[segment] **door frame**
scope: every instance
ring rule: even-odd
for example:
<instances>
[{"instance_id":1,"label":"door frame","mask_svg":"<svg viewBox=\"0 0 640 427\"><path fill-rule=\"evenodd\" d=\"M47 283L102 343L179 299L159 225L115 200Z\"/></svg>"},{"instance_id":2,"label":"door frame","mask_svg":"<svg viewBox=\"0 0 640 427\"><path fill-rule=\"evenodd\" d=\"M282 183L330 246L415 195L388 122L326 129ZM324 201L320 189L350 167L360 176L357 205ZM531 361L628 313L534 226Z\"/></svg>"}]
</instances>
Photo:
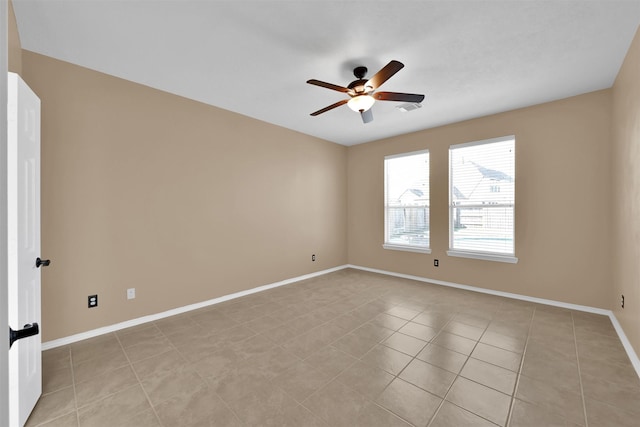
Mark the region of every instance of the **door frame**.
<instances>
[{"instance_id":1,"label":"door frame","mask_svg":"<svg viewBox=\"0 0 640 427\"><path fill-rule=\"evenodd\" d=\"M0 0L0 28L4 29L0 33L0 242L7 242L7 135L7 83L8 61L8 0ZM6 274L0 274L0 331L4 331L0 335L0 425L8 425L9 419L8 370L9 372L8 355L9 348L8 341L8 286ZM6 272L8 267L7 244L0 244L0 271Z\"/></svg>"}]
</instances>

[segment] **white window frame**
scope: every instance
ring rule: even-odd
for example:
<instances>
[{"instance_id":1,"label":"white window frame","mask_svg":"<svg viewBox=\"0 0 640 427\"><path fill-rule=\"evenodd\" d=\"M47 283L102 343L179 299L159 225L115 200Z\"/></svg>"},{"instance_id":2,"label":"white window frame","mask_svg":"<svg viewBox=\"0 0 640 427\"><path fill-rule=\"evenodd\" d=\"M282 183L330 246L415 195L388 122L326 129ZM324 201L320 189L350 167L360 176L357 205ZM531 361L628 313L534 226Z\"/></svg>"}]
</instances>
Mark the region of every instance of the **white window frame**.
<instances>
[{"instance_id":1,"label":"white window frame","mask_svg":"<svg viewBox=\"0 0 640 427\"><path fill-rule=\"evenodd\" d=\"M429 226L429 247L405 244L392 243L388 242L389 232L387 228L388 213L387 196L388 192L387 165L387 160L391 160L397 158L405 157L422 154L429 154L429 170L427 170L430 187L430 164L431 162L429 150L425 149L426 150L421 150L385 156L384 161L384 240L383 249L392 250L430 254L431 250L430 246L431 242L430 223ZM429 219L430 217L430 191L429 194L429 200L426 208L429 213Z\"/></svg>"},{"instance_id":2,"label":"white window frame","mask_svg":"<svg viewBox=\"0 0 640 427\"><path fill-rule=\"evenodd\" d=\"M513 237L513 253L506 254L488 251L453 249L454 237L454 226L453 183L453 174L451 162L451 151L455 149L473 146L483 145L506 141L513 140L515 145L515 135L506 136L460 144L451 145L449 148L449 208L449 249L446 254L449 256L475 259L511 263L517 263L518 259L515 255L515 233L516 229L515 216L515 192L514 197L513 204L505 204L497 205L497 207L502 206L511 207L513 210L513 225L512 229ZM515 185L515 172L514 174L514 187ZM483 205L479 205L476 207L483 207ZM474 207L472 204L467 207ZM514 171L516 166L514 164Z\"/></svg>"}]
</instances>

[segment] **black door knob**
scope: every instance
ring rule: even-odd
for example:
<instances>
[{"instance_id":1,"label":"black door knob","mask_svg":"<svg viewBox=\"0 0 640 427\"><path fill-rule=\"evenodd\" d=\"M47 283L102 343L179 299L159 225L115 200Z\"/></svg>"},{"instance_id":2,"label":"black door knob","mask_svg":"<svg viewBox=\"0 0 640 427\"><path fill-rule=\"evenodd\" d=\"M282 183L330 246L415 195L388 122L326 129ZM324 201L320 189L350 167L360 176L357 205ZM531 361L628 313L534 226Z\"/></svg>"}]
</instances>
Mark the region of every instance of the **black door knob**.
<instances>
[{"instance_id":1,"label":"black door knob","mask_svg":"<svg viewBox=\"0 0 640 427\"><path fill-rule=\"evenodd\" d=\"M45 267L50 265L50 260L44 260L38 257L36 260L36 267L38 268L41 266L45 266Z\"/></svg>"},{"instance_id":2,"label":"black door knob","mask_svg":"<svg viewBox=\"0 0 640 427\"><path fill-rule=\"evenodd\" d=\"M36 335L39 333L39 327L37 323L32 323L34 324L29 324L25 325L23 329L15 331L9 327L9 332L10 348L15 341L28 337Z\"/></svg>"}]
</instances>

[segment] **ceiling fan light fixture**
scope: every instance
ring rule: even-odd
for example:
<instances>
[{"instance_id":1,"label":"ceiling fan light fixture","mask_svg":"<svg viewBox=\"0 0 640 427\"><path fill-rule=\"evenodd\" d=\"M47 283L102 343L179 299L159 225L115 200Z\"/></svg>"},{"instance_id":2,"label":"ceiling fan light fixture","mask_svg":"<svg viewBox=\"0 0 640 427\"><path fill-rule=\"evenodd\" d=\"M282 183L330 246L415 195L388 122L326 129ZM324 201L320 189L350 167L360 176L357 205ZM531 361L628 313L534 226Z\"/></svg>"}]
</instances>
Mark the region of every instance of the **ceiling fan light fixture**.
<instances>
[{"instance_id":1,"label":"ceiling fan light fixture","mask_svg":"<svg viewBox=\"0 0 640 427\"><path fill-rule=\"evenodd\" d=\"M367 111L371 108L375 101L373 97L369 95L359 95L351 98L347 103L349 108L356 112Z\"/></svg>"}]
</instances>

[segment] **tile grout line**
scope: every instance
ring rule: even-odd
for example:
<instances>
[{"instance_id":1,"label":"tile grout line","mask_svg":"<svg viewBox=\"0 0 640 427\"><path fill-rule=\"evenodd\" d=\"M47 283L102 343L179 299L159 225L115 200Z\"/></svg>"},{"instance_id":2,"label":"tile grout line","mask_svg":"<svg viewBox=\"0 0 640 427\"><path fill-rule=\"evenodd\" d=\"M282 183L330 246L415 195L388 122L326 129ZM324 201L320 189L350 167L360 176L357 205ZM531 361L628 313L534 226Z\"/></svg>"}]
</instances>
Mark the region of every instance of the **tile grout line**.
<instances>
[{"instance_id":1,"label":"tile grout line","mask_svg":"<svg viewBox=\"0 0 640 427\"><path fill-rule=\"evenodd\" d=\"M274 343L276 347L283 349L285 351L289 351L282 345L301 336L316 328L326 324L332 321L334 319L324 321L306 331L289 338L285 343ZM298 402L295 397L291 396L295 403L309 413L313 414L315 417L315 413L302 403L307 400L318 391L322 388L322 387L312 393L306 398L302 402ZM224 404L239 421L241 419L236 412L230 407L228 402L224 399L215 391L213 391L221 400ZM328 303L313 310L309 313L297 316L290 320L281 323L280 327L297 319L329 305L332 303ZM361 304L348 310L347 313L348 313L377 299L377 297L372 300ZM245 326L255 334L252 336L262 336L262 332L256 331L249 326ZM343 336L360 327L369 322L364 322L363 324L356 327L343 334ZM328 381L325 385L336 379L342 372L340 372ZM293 355L299 359L299 362L303 362L307 358L302 358L295 354ZM335 339L325 346L330 346L340 339ZM238 325L245 325L251 321L239 322ZM289 395L286 390L282 390L285 394ZM209 385L207 380L203 379L207 385ZM354 364L355 362L350 365L345 370ZM319 418L324 422L325 420L320 417Z\"/></svg>"},{"instance_id":2,"label":"tile grout line","mask_svg":"<svg viewBox=\"0 0 640 427\"><path fill-rule=\"evenodd\" d=\"M90 401L81 407L78 405L77 400L76 385L74 368L72 363L72 383L74 391L74 398L76 402L76 409L78 421L78 425L80 425L79 414L79 409L81 409L94 404L109 397L113 396L122 390L115 391L107 394L93 401ZM92 361L90 360L79 363L79 366L85 363L89 363ZM112 370L122 369L125 365L116 368ZM91 381L89 380L79 382L82 384ZM71 355L72 351L70 347ZM108 373L112 371L106 372Z\"/></svg>"},{"instance_id":3,"label":"tile grout line","mask_svg":"<svg viewBox=\"0 0 640 427\"><path fill-rule=\"evenodd\" d=\"M244 322L240 321L236 321L237 325L233 326L243 326L247 328L255 334L252 337L258 336L262 336L262 332L257 331L246 324L257 319L252 319ZM214 390L212 390L214 394L218 397L225 406L234 416L240 422L240 418L236 412L230 407L228 402L224 399ZM204 381L206 386L209 387L210 385L206 378L203 378L200 373L196 372L199 377ZM306 410L308 412L312 413L308 408L301 403L296 401L296 403ZM274 343L276 348L277 347L287 351L282 345L278 343ZM290 340L309 332L307 331L296 335L290 338ZM288 320L290 321L281 322L279 325L280 326L284 325L292 320ZM314 326L314 328L322 325L330 321L325 321L319 325ZM276 303L278 302L272 299L269 303ZM295 316L294 319L300 317L304 316L307 314L303 315ZM250 339L251 337L248 337L240 341L244 341L246 339ZM231 319L232 318L222 313L222 314ZM325 306L323 306L317 308L319 309ZM274 342L270 338L269 341ZM175 349L179 352L177 348ZM305 359L300 359L301 361Z\"/></svg>"},{"instance_id":4,"label":"tile grout line","mask_svg":"<svg viewBox=\"0 0 640 427\"><path fill-rule=\"evenodd\" d=\"M321 390L328 384L336 380L341 374L354 365L358 362L361 362L361 358L356 357L336 347L333 347L333 344L352 332L365 325L371 322L371 320L379 315L384 313L388 314L386 311L385 312L379 313L371 319L362 323L356 327L352 329L347 330L342 336L333 340L324 346L322 347L332 347L339 351L344 353L354 358L355 361L331 378L325 384L314 391L301 402L298 402L294 397L294 401L303 408L310 413L316 416L326 424L328 421L323 418L319 415L314 413L311 409L305 406L304 402L308 402L311 397L315 395ZM368 302L359 305L350 309L340 316L345 315L369 303L379 299L379 296ZM377 404L372 400L365 396L363 396L366 400L372 402L370 403ZM310 355L307 355L307 357L301 359L300 361L305 362ZM326 321L321 324L316 326L321 326L332 321ZM378 341L376 345L380 344L383 341ZM394 334L398 330L393 330ZM287 395L290 394L283 390ZM315 366L314 369L319 370ZM290 338L295 339L296 337ZM387 408L382 408L385 410ZM397 306L398 304L393 305ZM298 335L299 336L305 333ZM284 348L283 346L280 347Z\"/></svg>"},{"instance_id":5,"label":"tile grout line","mask_svg":"<svg viewBox=\"0 0 640 427\"><path fill-rule=\"evenodd\" d=\"M224 399L214 390L210 390L210 385L208 380L202 376L202 374L196 370L194 370L195 374L201 379L208 390L213 392L240 423L240 418ZM171 341L162 329L154 323L154 324L160 331L164 338L168 340L172 348L177 351L180 356L184 358L178 347ZM164 425L162 422L153 405L151 405L154 413L160 425ZM261 335L247 326L245 326L255 334L250 337L248 337L240 341L242 341L259 335ZM200 324L190 316L188 316L191 320L202 327L207 327ZM226 328L229 329L246 324L246 322ZM192 365L198 362L190 362L185 359L185 361L188 365ZM216 334L208 335L209 338ZM165 401L169 400L172 397L168 397Z\"/></svg>"},{"instance_id":6,"label":"tile grout line","mask_svg":"<svg viewBox=\"0 0 640 427\"><path fill-rule=\"evenodd\" d=\"M69 345L68 349L69 359L69 366L71 377L71 387L73 388L74 402L74 410L76 417L76 422L79 427L79 416L75 383L72 355L71 348ZM33 427L39 427L56 420L64 417L72 413L70 411L69 413L60 415L56 417L52 418L48 418L37 424ZM68 387L64 387L59 389L48 392L45 394L51 394L62 390ZM29 424L29 417L34 413L32 412L29 416L26 421L25 426ZM38 400L46 393L41 393L41 395Z\"/></svg>"},{"instance_id":7,"label":"tile grout line","mask_svg":"<svg viewBox=\"0 0 640 427\"><path fill-rule=\"evenodd\" d=\"M142 390L153 412L156 419L162 427L163 423L160 420L154 406L153 405L148 394L144 388L141 380L134 368L132 363L117 333L113 332L126 358L130 368L133 372L135 377L138 382L138 384ZM153 326L157 328L164 336L164 333L152 322Z\"/></svg>"},{"instance_id":8,"label":"tile grout line","mask_svg":"<svg viewBox=\"0 0 640 427\"><path fill-rule=\"evenodd\" d=\"M334 376L323 385L319 387L305 398L302 402L298 402L299 406L300 405L308 411L315 415L324 422L327 421L319 415L312 411L311 409L304 405L304 402L308 402L311 397L315 395L321 390L328 384L334 381L345 371L354 365L357 362L353 362L348 366L344 368L344 369ZM344 351L336 348L336 350L343 352ZM327 347L331 347L330 343ZM360 359L353 358L358 361ZM302 359L303 363L306 359ZM344 352L345 354L349 353ZM289 394L286 391L284 392ZM314 369L319 370L315 368L315 366Z\"/></svg>"},{"instance_id":9,"label":"tile grout line","mask_svg":"<svg viewBox=\"0 0 640 427\"><path fill-rule=\"evenodd\" d=\"M69 348L69 356L71 373L71 377L74 394L74 401L76 409L76 417L77 425L80 426L79 411L77 399L76 385L75 376L75 370L73 364L73 353L70 345Z\"/></svg>"},{"instance_id":10,"label":"tile grout line","mask_svg":"<svg viewBox=\"0 0 640 427\"><path fill-rule=\"evenodd\" d=\"M451 387L458 377L460 373L468 361L470 354L463 364L453 380L451 384L442 398L438 406L431 417L427 425L427 427L431 426L445 402L451 388ZM435 336L434 336L429 344L438 345L433 343L434 340L437 339L444 330L444 329L455 317L455 313L439 330ZM474 348L475 350L475 345Z\"/></svg>"},{"instance_id":11,"label":"tile grout line","mask_svg":"<svg viewBox=\"0 0 640 427\"><path fill-rule=\"evenodd\" d=\"M157 412L155 407L152 403L150 398L147 393L132 363L130 363L132 371L138 380L143 391L150 405L155 417L161 427L164 425ZM159 330L161 335L169 342L171 348L173 348L183 358L182 354L179 350L160 327L156 323L156 321L153 321L152 324ZM158 354L141 360L141 361L146 360L151 358L165 353L165 352ZM197 324L197 322L188 315L187 317L193 321ZM123 350L128 359L126 352L123 346ZM208 387L208 383L203 379L203 380ZM200 378L200 375L197 371L196 373ZM167 400L171 398L170 396Z\"/></svg>"},{"instance_id":12,"label":"tile grout line","mask_svg":"<svg viewBox=\"0 0 640 427\"><path fill-rule=\"evenodd\" d=\"M216 390L212 390L214 394L218 397L237 419L240 423L244 423L243 422L237 412L230 405ZM267 378L269 384L281 390L285 395L290 396L295 403L300 406L308 412L312 413L309 409L305 407L292 396L283 389L276 385L272 384L273 378ZM288 352L281 344L275 343L274 348L279 348L287 352ZM246 338L240 341L248 340L253 337L262 335L260 333L256 333L254 336ZM257 354L245 359L240 360L242 361L246 361L261 354ZM299 359L295 363L303 361L299 356L293 354L293 356ZM209 385L208 381L204 379L208 387ZM250 330L252 328L246 327ZM283 371L284 373L288 368Z\"/></svg>"},{"instance_id":13,"label":"tile grout line","mask_svg":"<svg viewBox=\"0 0 640 427\"><path fill-rule=\"evenodd\" d=\"M315 415L315 414L311 409L304 405L304 402L306 402L328 384L337 379L341 374L354 365L358 362L366 363L361 360L364 355L368 354L371 349L366 352L365 354L360 357L356 357L336 347L333 347L333 344L352 332L365 325L370 323L374 318L382 314L386 314L406 321L405 324L411 321L391 314L386 311L377 314L373 317L367 321L343 334L340 338L335 339L324 347L332 347L339 351L343 352L347 354L355 359L355 361L341 371L324 384L324 385L313 392L308 396L301 402L298 402L298 404L311 413ZM363 397L369 402L394 415L405 421L411 424L408 420L406 420L400 416L389 410L379 405L373 400L366 396L362 395L356 390L353 390L357 393ZM380 393L381 395L391 383L394 379L399 378L400 371L397 375L392 374L394 378ZM357 308L369 303L364 303L352 309L347 311L344 315L353 311ZM393 331L395 334L401 327L397 329L393 329L378 325L382 328L385 328ZM376 346L381 344L383 341L378 341L372 349ZM326 420L319 416L318 417L324 422ZM377 296L374 300L377 300L381 297ZM401 304L394 304L394 307L396 307ZM306 358L301 360L303 361L307 359ZM415 355L412 360L415 359Z\"/></svg>"},{"instance_id":14,"label":"tile grout line","mask_svg":"<svg viewBox=\"0 0 640 427\"><path fill-rule=\"evenodd\" d=\"M317 416L324 422L327 421L319 415L315 414L311 409L304 405L304 402L308 402L311 397L315 395L321 390L328 384L334 381L344 372L354 366L357 362L361 362L361 359L350 354L338 348L333 346L333 344L360 327L369 322L365 322L357 327L348 331L339 338L332 341L324 347L332 347L335 349L352 357L355 361L353 362L335 375L322 386L314 391L301 402L298 402L301 406L311 413ZM375 404L375 402L365 396L362 396L369 401ZM308 356L301 360L303 361L312 356ZM313 369L320 370L314 367L313 367ZM361 395L360 393L354 390L357 393ZM381 342L379 342L375 345L377 345ZM351 312L352 310L347 311Z\"/></svg>"},{"instance_id":15,"label":"tile grout line","mask_svg":"<svg viewBox=\"0 0 640 427\"><path fill-rule=\"evenodd\" d=\"M408 366L416 360L416 359L420 361L444 370L453 374L453 372L447 370L439 367L428 362L423 361L417 357L427 346L432 345L439 346L433 342L439 337L442 332L446 332L455 335L460 336L451 332L445 331L446 326L453 321L458 313L458 312L452 316L441 326L436 334L426 342L426 344L420 351L416 353L416 355L412 357L411 361L401 370L394 376L394 380L398 379L402 381L407 381L399 377ZM446 396L450 390L450 386L445 396L441 398L433 393L427 390L425 390L420 387L416 386L420 389L441 399L441 400L433 415L431 416L428 424L426 425L428 426L432 423L441 407L444 403ZM402 320L407 320L407 323L411 322L418 316L426 310L423 310L418 314L409 320L405 319ZM381 394L388 388L391 383L390 383L379 393ZM461 368L462 369L468 360L470 356L470 354L467 359ZM456 376L452 382L453 383L458 376L458 374L455 374ZM427 325L422 326L432 327L433 326ZM404 420L401 416L396 414L398 416ZM395 331L400 333L398 329ZM476 344L480 341L476 341ZM451 351L455 351L450 349L449 349ZM408 420L405 421L409 422ZM486 331L486 326L485 329ZM462 337L465 338L467 337ZM475 350L475 345L474 348Z\"/></svg>"},{"instance_id":16,"label":"tile grout line","mask_svg":"<svg viewBox=\"0 0 640 427\"><path fill-rule=\"evenodd\" d=\"M432 342L439 334L442 329L440 329L436 335L426 342L425 346L422 347L411 359L397 374L392 374L394 378L386 385L380 393L379 392L377 398L384 393L387 389L395 380L407 381L401 378L400 379L400 374L412 363L417 359L418 354L420 354L428 345L432 344ZM399 414L397 414L389 409L383 406L376 403L375 400L371 400L372 403L380 407L386 411L391 413L411 425L414 424ZM406 324L394 331L394 333L402 333L398 331L401 329L421 314L424 313L424 309L410 319L401 319L406 320ZM440 397L435 395L435 394L416 386L420 389L439 398ZM433 419L437 410L444 400L441 400L440 404L432 416ZM392 349L400 352L400 353L408 355L408 354L392 348L388 347ZM443 327L447 325L451 320L451 318ZM387 312L383 312L389 315L394 316ZM396 307L402 304L397 304L393 307ZM382 341L375 345L381 344L383 345ZM432 422L430 418L429 423ZM362 361L360 357L359 361ZM365 355L369 353L368 351ZM395 316L399 318L401 317ZM417 339L419 338L413 337ZM413 322L416 323L418 322ZM426 326L428 325L423 325ZM402 334L405 335L407 334ZM367 362L362 362L365 363ZM384 371L387 372L389 371Z\"/></svg>"},{"instance_id":17,"label":"tile grout line","mask_svg":"<svg viewBox=\"0 0 640 427\"><path fill-rule=\"evenodd\" d=\"M588 427L589 422L587 418L586 403L584 392L580 363L578 351L578 346L576 334L575 321L573 311L571 311L572 327L575 349L576 360L578 372L578 376L580 387L580 393L583 406L583 413L584 417L585 427Z\"/></svg>"},{"instance_id":18,"label":"tile grout line","mask_svg":"<svg viewBox=\"0 0 640 427\"><path fill-rule=\"evenodd\" d=\"M384 340L376 342L374 346L360 357L355 357L354 355L347 353L337 347L333 347L347 354L354 358L354 362L337 374L330 380L325 385L335 380L344 372L349 369L354 365L359 362L367 364L366 362L362 361L362 358L378 345L381 345ZM390 316L393 316L406 321L407 323L411 321L391 314L386 311L379 313L371 319L344 334L343 336L331 342L328 346L332 346L336 342L352 332L365 325L370 323L374 318L381 314L386 314ZM383 410L390 413L408 423L413 424L401 416L386 408L377 404L375 400L363 395L355 389L352 389L353 390L364 398L369 402L379 407ZM390 382L378 395L382 394L393 381L399 377L400 371L397 375L391 374L394 378ZM311 397L321 390L325 386L323 386L309 395L303 402L307 401ZM377 325L379 326L393 331L392 335L397 332L401 328L395 329L387 328L384 326ZM310 409L300 403L304 408L313 413ZM379 368L385 372L390 373L383 369ZM400 304L395 304L394 307L398 306ZM346 386L351 389L348 385L344 384ZM416 358L414 356L411 361ZM353 311L354 309L348 311ZM407 365L411 363L410 361Z\"/></svg>"},{"instance_id":19,"label":"tile grout line","mask_svg":"<svg viewBox=\"0 0 640 427\"><path fill-rule=\"evenodd\" d=\"M452 387L456 380L460 378L468 379L460 375L466 365L471 358L471 354L474 352L480 341L484 335L487 331L490 324L491 320L484 329L482 333L476 342L473 348L467 356L466 354L466 360L455 375L454 379L444 395L441 401L436 410L432 416L427 426L428 427L432 425L441 409L445 401L450 403L455 406L460 408L478 417L486 420L492 422L485 418L465 408L459 406L452 402L447 401L446 399L449 394ZM444 330L454 319L459 312L458 312L448 320L442 327L438 333L433 339L435 340L440 334L442 332L447 332L457 336L461 336ZM455 350L449 349L448 350L456 352ZM493 321L493 314L491 319ZM472 380L468 381L476 382Z\"/></svg>"},{"instance_id":20,"label":"tile grout line","mask_svg":"<svg viewBox=\"0 0 640 427\"><path fill-rule=\"evenodd\" d=\"M133 365L130 361L126 352L119 339L114 332L114 336L118 342L127 360L127 365L123 365L105 373L104 375L111 372L115 370L121 369L128 366L133 372L139 385L142 387L141 383L138 377L133 368ZM127 390L131 388L135 387L136 384L127 386L123 389L117 390L109 393L85 404L82 408L95 404L105 399L113 396L124 390ZM143 361L156 356L155 354L139 361ZM86 380L81 383L90 381ZM88 363L88 361L80 363ZM164 354L165 353L161 353L157 355Z\"/></svg>"},{"instance_id":21,"label":"tile grout line","mask_svg":"<svg viewBox=\"0 0 640 427\"><path fill-rule=\"evenodd\" d=\"M488 325L484 328L483 332L476 342L476 343L465 361L465 362L456 376L454 383L459 377L464 379L494 390L498 392L506 395L506 393L489 386L481 383L475 380L470 379L463 376L461 374L470 359L479 360L472 357L473 353L477 347L481 342L481 340L487 332L490 325L493 320L494 316L493 315ZM448 402L476 416L494 424L494 422L466 408L464 408L452 402ZM511 411L511 407L515 396L512 395L510 401L509 410L505 422L505 426L507 426L509 421L509 416ZM445 396L441 405L441 407L449 393L452 387L450 387ZM501 348L491 344L483 343L484 344L492 347ZM486 363L493 365L493 363L485 362ZM495 311L493 313L494 315L499 309ZM515 387L513 392L515 395ZM438 411L441 410L439 406ZM435 419L435 413L433 419Z\"/></svg>"},{"instance_id":22,"label":"tile grout line","mask_svg":"<svg viewBox=\"0 0 640 427\"><path fill-rule=\"evenodd\" d=\"M242 425L243 422L242 422L240 417L236 412L229 404L228 402L219 395L217 391L213 390L209 390L212 392L217 396L224 405ZM210 386L209 382L205 379L201 377L205 383L208 389ZM199 372L198 375L200 376Z\"/></svg>"},{"instance_id":23,"label":"tile grout line","mask_svg":"<svg viewBox=\"0 0 640 427\"><path fill-rule=\"evenodd\" d=\"M522 371L524 365L525 357L531 335L531 332L537 309L534 304L533 308L533 312L530 319L529 326L525 343L518 370L515 384L507 418L506 426L510 425L513 416L514 404L516 399L516 395L519 387Z\"/></svg>"},{"instance_id":24,"label":"tile grout line","mask_svg":"<svg viewBox=\"0 0 640 427\"><path fill-rule=\"evenodd\" d=\"M236 419L238 422L242 423L239 416L221 396L216 391L211 389L211 386L209 382L201 373L196 370L193 370L196 374L204 383L207 389L215 394ZM180 351L176 345L169 339L161 328L159 328L161 332L169 341L172 347L183 357ZM255 333L250 337L244 338L247 339L260 335L260 334L249 327L244 326ZM153 408L157 418L161 425L163 425L154 407ZM207 327L200 324L190 316L188 317L197 324L203 327ZM199 360L194 362L185 361L190 365L197 363L204 358ZM245 322L243 323L239 323L237 326L245 324L249 322ZM210 338L216 334L208 335L208 338ZM215 353L219 350L217 350L212 353ZM230 328L236 327L235 325Z\"/></svg>"}]
</instances>

